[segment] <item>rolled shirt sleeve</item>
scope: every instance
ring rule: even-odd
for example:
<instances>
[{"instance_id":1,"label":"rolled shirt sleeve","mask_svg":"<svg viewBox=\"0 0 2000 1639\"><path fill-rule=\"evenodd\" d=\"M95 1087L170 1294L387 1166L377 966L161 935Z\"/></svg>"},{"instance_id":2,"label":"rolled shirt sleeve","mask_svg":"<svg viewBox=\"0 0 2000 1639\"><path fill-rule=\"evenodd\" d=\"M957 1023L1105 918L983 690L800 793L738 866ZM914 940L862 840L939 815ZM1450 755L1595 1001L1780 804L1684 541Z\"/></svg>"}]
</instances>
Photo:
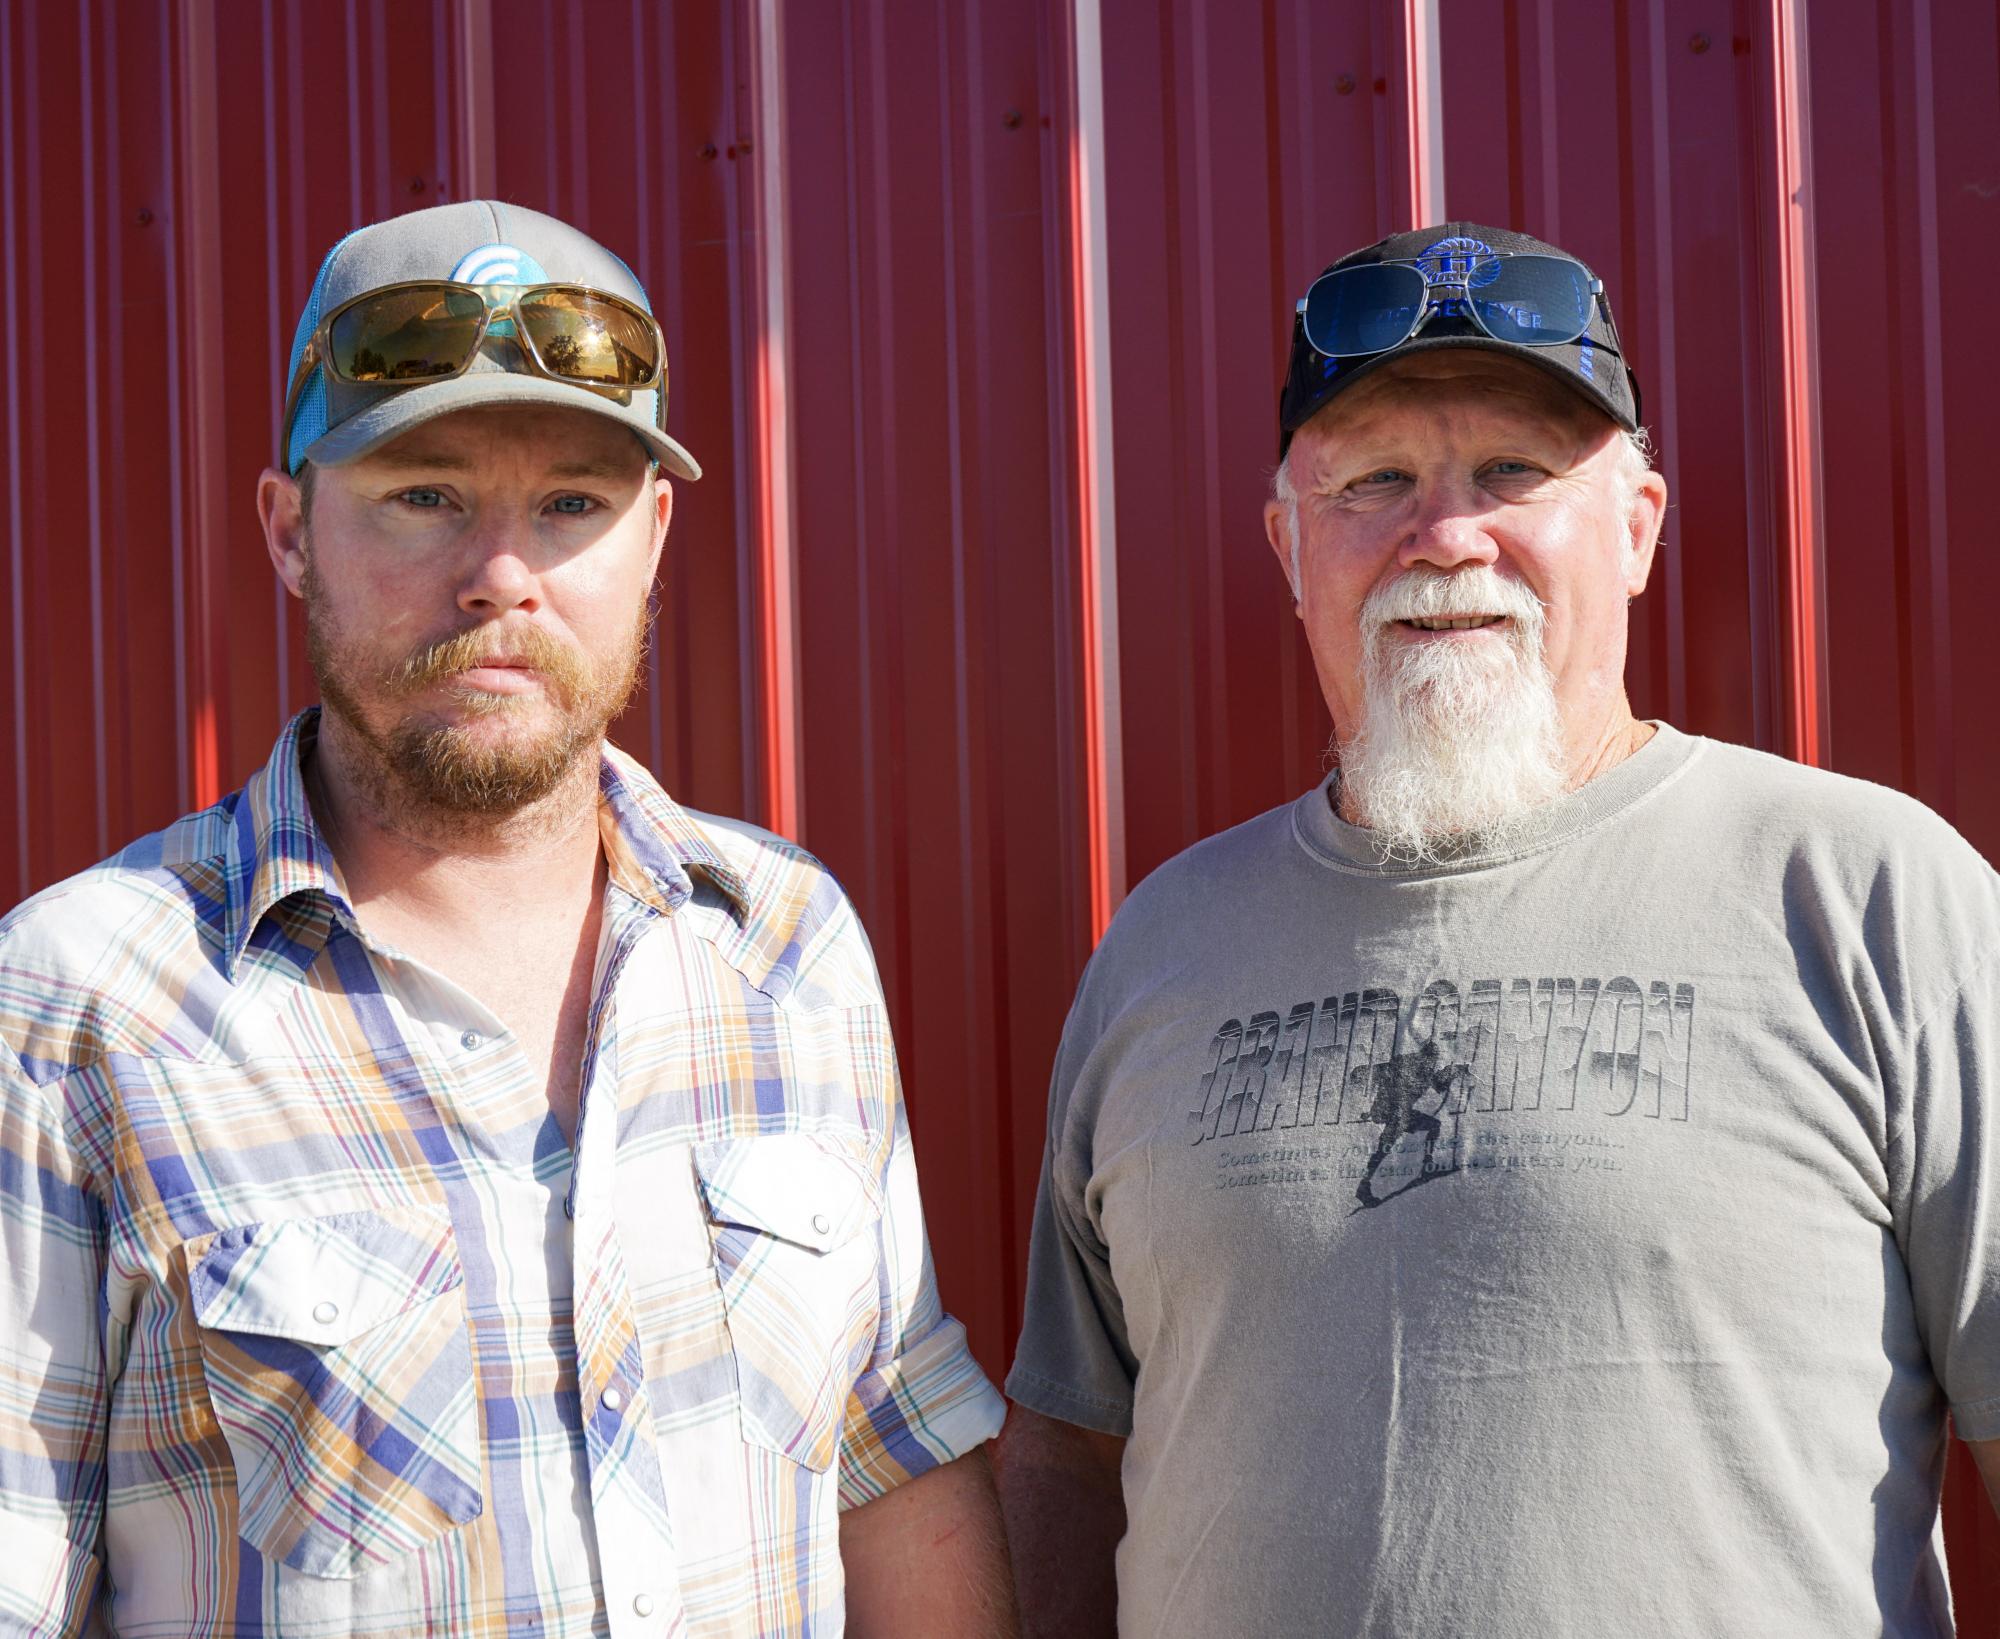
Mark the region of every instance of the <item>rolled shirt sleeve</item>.
<instances>
[{"instance_id":1,"label":"rolled shirt sleeve","mask_svg":"<svg viewBox=\"0 0 2000 1639\"><path fill-rule=\"evenodd\" d=\"M72 1635L89 1629L100 1576L108 1406L102 1319L106 1247L103 1217L64 1132L57 1086L39 1086L0 1048L0 1392L0 1631L31 1636Z\"/></svg>"},{"instance_id":2,"label":"rolled shirt sleeve","mask_svg":"<svg viewBox=\"0 0 2000 1639\"><path fill-rule=\"evenodd\" d=\"M849 1395L841 1442L838 1501L842 1510L870 1502L905 1481L968 1453L1000 1431L1006 1405L969 1351L964 1327L941 1308L923 1218L915 1162L900 1094L893 1091L893 1137L884 1170L879 1267L881 1313L873 1355Z\"/></svg>"}]
</instances>

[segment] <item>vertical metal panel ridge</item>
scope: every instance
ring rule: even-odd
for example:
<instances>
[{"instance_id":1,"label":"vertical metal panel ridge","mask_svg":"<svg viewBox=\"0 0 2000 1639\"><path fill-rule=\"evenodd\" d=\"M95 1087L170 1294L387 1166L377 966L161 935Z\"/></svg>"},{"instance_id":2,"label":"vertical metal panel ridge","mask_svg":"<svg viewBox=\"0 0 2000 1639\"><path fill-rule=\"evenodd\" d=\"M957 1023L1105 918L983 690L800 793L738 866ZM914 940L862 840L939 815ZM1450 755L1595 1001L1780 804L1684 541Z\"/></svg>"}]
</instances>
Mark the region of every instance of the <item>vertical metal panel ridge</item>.
<instances>
[{"instance_id":1,"label":"vertical metal panel ridge","mask_svg":"<svg viewBox=\"0 0 2000 1639\"><path fill-rule=\"evenodd\" d=\"M14 880L6 902L26 898L36 885L32 859L29 749L31 725L26 644L26 576L28 549L23 533L25 476L21 430L22 370L4 371L4 433L8 536L9 667L13 792L8 808L12 831ZM18 182L21 161L16 142L16 118L32 127L37 112L35 100L17 66L15 41L17 14L13 0L0 0L0 107L0 289L9 313L20 312L20 259L28 239L20 230Z\"/></svg>"},{"instance_id":2,"label":"vertical metal panel ridge","mask_svg":"<svg viewBox=\"0 0 2000 1639\"><path fill-rule=\"evenodd\" d=\"M82 308L84 315L84 386L86 529L89 592L89 635L93 740L94 852L108 852L107 703L105 697L106 648L104 594L104 485L109 479L101 460L100 334L108 318L99 283L99 216L101 208L96 101L99 56L94 47L90 4L78 6L79 54L84 68L79 77L80 152L82 184Z\"/></svg>"},{"instance_id":3,"label":"vertical metal panel ridge","mask_svg":"<svg viewBox=\"0 0 2000 1639\"><path fill-rule=\"evenodd\" d=\"M1829 714L1825 673L1827 619L1818 432L1818 347L1812 263L1807 49L1804 10L1800 0L1768 0L1770 118L1773 128L1772 220L1768 227L1774 238L1781 399L1776 433L1781 460L1785 599L1782 608L1787 685L1786 749L1800 762L1822 766L1829 752Z\"/></svg>"},{"instance_id":4,"label":"vertical metal panel ridge","mask_svg":"<svg viewBox=\"0 0 2000 1639\"><path fill-rule=\"evenodd\" d=\"M1935 49L1931 0L1908 0L1912 35L1912 109L1915 116L1916 273L1920 288L1921 344L1919 359L1922 419L1915 442L1921 450L1924 505L1921 551L1913 554L1927 570L1921 643L1928 660L1928 687L1921 691L1926 720L1921 731L1913 730L1910 760L1918 789L1949 819L1958 815L1953 705L1953 645L1944 370L1942 333L1945 309L1940 273L1943 260L1939 224Z\"/></svg>"},{"instance_id":5,"label":"vertical metal panel ridge","mask_svg":"<svg viewBox=\"0 0 2000 1639\"><path fill-rule=\"evenodd\" d=\"M1662 444L1655 429L1678 427L1680 416L1678 353L1676 342L1676 280L1659 276L1652 281L1647 331L1655 340L1648 352L1645 389L1651 409L1656 462L1666 475L1670 503L1680 495L1679 443L1670 433ZM1672 147L1668 96L1666 14L1668 0L1645 0L1651 165L1652 243L1670 246L1674 241ZM1688 722L1686 598L1683 555L1675 541L1663 538L1655 557L1649 600L1658 585L1665 654L1665 705L1668 718L1679 725Z\"/></svg>"},{"instance_id":6,"label":"vertical metal panel ridge","mask_svg":"<svg viewBox=\"0 0 2000 1639\"><path fill-rule=\"evenodd\" d=\"M224 357L220 251L222 230L217 172L214 0L187 0L174 11L178 22L175 127L178 138L178 210L175 225L176 296L172 318L186 325L184 358L195 366L179 371L179 419L183 422L187 488L185 513L192 724L188 784L192 807L205 807L223 791L223 751L228 735L225 694L228 651L223 613L226 548L221 380L214 362Z\"/></svg>"},{"instance_id":7,"label":"vertical metal panel ridge","mask_svg":"<svg viewBox=\"0 0 2000 1639\"><path fill-rule=\"evenodd\" d=\"M1405 89L1404 97L1409 163L1409 207L1414 227L1446 220L1443 106L1442 102L1438 0L1403 0Z\"/></svg>"},{"instance_id":8,"label":"vertical metal panel ridge","mask_svg":"<svg viewBox=\"0 0 2000 1639\"><path fill-rule=\"evenodd\" d=\"M762 712L759 720L765 823L784 836L798 838L805 822L799 739L799 647L797 581L796 457L791 410L791 259L787 225L790 134L784 104L785 53L781 0L756 0L752 102L760 152L755 187L759 229L756 251L759 324L754 393L758 440L756 529L761 591L758 619Z\"/></svg>"},{"instance_id":9,"label":"vertical metal panel ridge","mask_svg":"<svg viewBox=\"0 0 2000 1639\"><path fill-rule=\"evenodd\" d=\"M450 0L453 73L449 85L456 92L451 151L457 197L471 199L486 197L493 191L495 156L492 0Z\"/></svg>"},{"instance_id":10,"label":"vertical metal panel ridge","mask_svg":"<svg viewBox=\"0 0 2000 1639\"><path fill-rule=\"evenodd\" d=\"M1115 550L1116 480L1111 451L1114 406L1110 351L1110 302L1105 191L1105 96L1101 0L1070 0L1066 83L1070 114L1065 173L1068 226L1073 250L1067 303L1076 341L1072 396L1080 444L1076 466L1076 531L1082 624L1090 927L1092 944L1100 939L1127 889L1117 555Z\"/></svg>"}]
</instances>

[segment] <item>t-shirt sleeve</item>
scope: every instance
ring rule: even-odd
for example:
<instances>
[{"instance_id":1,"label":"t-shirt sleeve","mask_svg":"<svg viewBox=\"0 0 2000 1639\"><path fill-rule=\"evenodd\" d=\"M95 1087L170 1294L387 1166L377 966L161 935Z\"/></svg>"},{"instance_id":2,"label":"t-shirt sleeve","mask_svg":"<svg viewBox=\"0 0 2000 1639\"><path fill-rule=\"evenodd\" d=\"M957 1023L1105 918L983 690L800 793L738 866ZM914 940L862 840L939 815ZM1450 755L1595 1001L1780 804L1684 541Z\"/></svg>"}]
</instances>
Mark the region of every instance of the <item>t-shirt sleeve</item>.
<instances>
[{"instance_id":1,"label":"t-shirt sleeve","mask_svg":"<svg viewBox=\"0 0 2000 1639\"><path fill-rule=\"evenodd\" d=\"M2000 1439L2000 1039L2000 954L1991 948L1961 988L1920 1026L1912 1056L1913 1085L1907 1121L1891 1148L1892 1173L1898 1192L1898 1224L1920 1329L1961 1439Z\"/></svg>"},{"instance_id":2,"label":"t-shirt sleeve","mask_svg":"<svg viewBox=\"0 0 2000 1639\"><path fill-rule=\"evenodd\" d=\"M872 1360L851 1389L841 1438L838 1504L843 1509L863 1505L904 1482L966 1454L1000 1432L1005 1404L970 1352L964 1326L942 1310L923 1220L915 1161L901 1100L896 1098L893 1144L883 1181L884 1206L880 1222L879 1293L881 1312Z\"/></svg>"},{"instance_id":3,"label":"t-shirt sleeve","mask_svg":"<svg viewBox=\"0 0 2000 1639\"><path fill-rule=\"evenodd\" d=\"M1129 1436L1137 1365L1130 1346L1123 1303L1112 1272L1111 1257L1088 1200L1094 1148L1088 1112L1096 1102L1079 1085L1094 1031L1088 1007L1081 996L1065 1030L1051 1082L1048 1132L1032 1225L1024 1324L1006 1389L1014 1401L1039 1413L1104 1433Z\"/></svg>"}]
</instances>

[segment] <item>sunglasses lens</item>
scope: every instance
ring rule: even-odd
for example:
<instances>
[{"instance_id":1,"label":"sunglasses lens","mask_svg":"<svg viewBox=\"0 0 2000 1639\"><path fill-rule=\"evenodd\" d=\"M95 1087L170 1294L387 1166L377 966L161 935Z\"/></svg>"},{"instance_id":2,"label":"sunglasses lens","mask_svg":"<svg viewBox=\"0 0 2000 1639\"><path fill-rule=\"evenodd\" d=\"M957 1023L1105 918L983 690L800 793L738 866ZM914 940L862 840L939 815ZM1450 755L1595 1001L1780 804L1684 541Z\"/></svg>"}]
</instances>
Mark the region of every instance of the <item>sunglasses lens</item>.
<instances>
[{"instance_id":1,"label":"sunglasses lens","mask_svg":"<svg viewBox=\"0 0 2000 1639\"><path fill-rule=\"evenodd\" d=\"M524 293L516 310L544 367L553 375L596 386L634 388L652 382L660 367L657 329L641 312L622 303L583 290L549 289Z\"/></svg>"},{"instance_id":2,"label":"sunglasses lens","mask_svg":"<svg viewBox=\"0 0 2000 1639\"><path fill-rule=\"evenodd\" d=\"M1483 327L1496 339L1530 345L1552 345L1573 341L1588 329L1593 307L1590 276L1580 264L1564 258L1534 255L1495 258L1491 277L1475 277L1469 296Z\"/></svg>"},{"instance_id":3,"label":"sunglasses lens","mask_svg":"<svg viewBox=\"0 0 2000 1639\"><path fill-rule=\"evenodd\" d=\"M329 350L335 375L356 383L408 383L454 375L466 365L478 338L485 308L477 292L438 286L415 286L387 290L360 300L340 313L329 328Z\"/></svg>"},{"instance_id":4,"label":"sunglasses lens","mask_svg":"<svg viewBox=\"0 0 2000 1639\"><path fill-rule=\"evenodd\" d=\"M1408 265L1374 265L1335 270L1321 276L1308 290L1303 318L1306 337L1320 353L1339 358L1380 352L1396 346L1408 337L1424 306L1426 287L1422 274Z\"/></svg>"}]
</instances>

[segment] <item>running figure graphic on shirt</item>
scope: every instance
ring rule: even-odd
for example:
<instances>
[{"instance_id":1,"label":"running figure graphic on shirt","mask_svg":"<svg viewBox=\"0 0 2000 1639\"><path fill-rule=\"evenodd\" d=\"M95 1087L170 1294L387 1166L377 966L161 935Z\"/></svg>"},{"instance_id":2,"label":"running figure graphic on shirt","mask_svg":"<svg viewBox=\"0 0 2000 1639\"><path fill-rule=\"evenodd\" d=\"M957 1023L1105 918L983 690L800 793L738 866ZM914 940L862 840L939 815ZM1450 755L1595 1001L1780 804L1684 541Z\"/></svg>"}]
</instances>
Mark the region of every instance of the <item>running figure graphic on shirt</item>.
<instances>
[{"instance_id":1,"label":"running figure graphic on shirt","mask_svg":"<svg viewBox=\"0 0 2000 1639\"><path fill-rule=\"evenodd\" d=\"M1375 1207L1420 1184L1459 1171L1457 1162L1433 1169L1433 1153L1442 1134L1441 1116L1457 1086L1471 1078L1467 1065L1445 1061L1434 1040L1424 1042L1413 1052L1399 1053L1385 1062L1356 1068L1349 1074L1357 1089L1373 1093L1365 1119L1384 1124L1356 1193L1357 1211ZM1373 1190L1375 1175L1408 1133L1423 1135L1423 1165L1414 1178L1382 1197ZM1434 1091L1440 1096L1436 1115L1418 1108L1419 1101Z\"/></svg>"}]
</instances>

